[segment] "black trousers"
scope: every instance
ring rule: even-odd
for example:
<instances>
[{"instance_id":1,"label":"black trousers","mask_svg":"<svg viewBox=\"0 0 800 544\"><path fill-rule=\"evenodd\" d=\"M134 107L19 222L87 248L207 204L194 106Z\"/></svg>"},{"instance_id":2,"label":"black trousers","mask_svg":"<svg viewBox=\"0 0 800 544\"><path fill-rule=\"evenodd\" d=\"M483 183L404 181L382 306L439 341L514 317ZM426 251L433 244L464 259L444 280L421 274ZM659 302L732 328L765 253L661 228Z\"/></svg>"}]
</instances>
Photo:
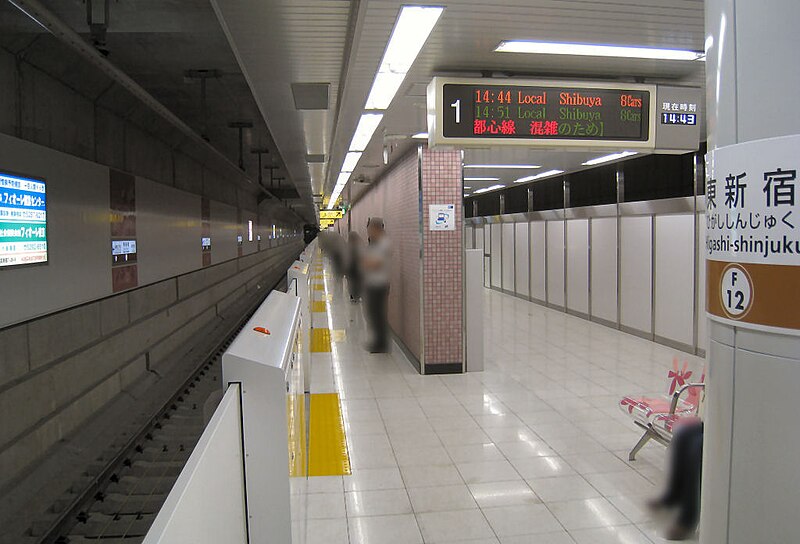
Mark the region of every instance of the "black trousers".
<instances>
[{"instance_id":1,"label":"black trousers","mask_svg":"<svg viewBox=\"0 0 800 544\"><path fill-rule=\"evenodd\" d=\"M357 299L361 296L362 288L362 281L360 273L356 267L352 267L347 274L348 285L350 297L353 299Z\"/></svg>"},{"instance_id":2,"label":"black trousers","mask_svg":"<svg viewBox=\"0 0 800 544\"><path fill-rule=\"evenodd\" d=\"M671 442L670 472L667 489L663 501L666 505L678 508L678 522L688 527L695 527L699 520L702 465L703 435L703 423L693 423L682 427L677 430Z\"/></svg>"},{"instance_id":3,"label":"black trousers","mask_svg":"<svg viewBox=\"0 0 800 544\"><path fill-rule=\"evenodd\" d=\"M388 351L389 343L388 308L388 303L389 285L384 286L365 286L364 292L365 310L366 316L373 334L371 349L375 351Z\"/></svg>"}]
</instances>

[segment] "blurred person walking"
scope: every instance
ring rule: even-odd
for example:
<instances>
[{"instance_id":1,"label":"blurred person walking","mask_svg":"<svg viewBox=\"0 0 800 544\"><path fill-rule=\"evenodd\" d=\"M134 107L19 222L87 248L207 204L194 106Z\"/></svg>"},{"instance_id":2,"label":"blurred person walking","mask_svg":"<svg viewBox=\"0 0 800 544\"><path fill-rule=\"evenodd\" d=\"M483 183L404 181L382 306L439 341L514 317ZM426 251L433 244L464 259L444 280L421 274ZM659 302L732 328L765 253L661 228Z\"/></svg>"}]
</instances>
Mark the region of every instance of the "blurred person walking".
<instances>
[{"instance_id":1,"label":"blurred person walking","mask_svg":"<svg viewBox=\"0 0 800 544\"><path fill-rule=\"evenodd\" d=\"M364 250L364 255L362 260L365 306L366 316L372 332L372 339L367 348L371 353L385 353L389 351L388 296L390 287L389 272L391 250L383 219L379 217L371 217L367 223L368 244Z\"/></svg>"},{"instance_id":2,"label":"blurred person walking","mask_svg":"<svg viewBox=\"0 0 800 544\"><path fill-rule=\"evenodd\" d=\"M363 242L361 236L355 231L349 233L348 238L348 262L346 274L351 302L358 302L361 297L362 285L363 281L361 268L362 264Z\"/></svg>"}]
</instances>

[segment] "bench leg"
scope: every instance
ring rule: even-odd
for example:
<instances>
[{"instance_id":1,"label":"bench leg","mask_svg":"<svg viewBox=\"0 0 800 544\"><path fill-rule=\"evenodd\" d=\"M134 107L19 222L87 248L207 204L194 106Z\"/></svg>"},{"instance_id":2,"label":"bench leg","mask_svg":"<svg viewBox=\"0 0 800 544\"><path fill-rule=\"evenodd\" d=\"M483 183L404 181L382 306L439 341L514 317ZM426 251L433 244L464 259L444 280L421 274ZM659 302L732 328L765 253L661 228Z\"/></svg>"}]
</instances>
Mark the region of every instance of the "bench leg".
<instances>
[{"instance_id":1,"label":"bench leg","mask_svg":"<svg viewBox=\"0 0 800 544\"><path fill-rule=\"evenodd\" d=\"M629 461L635 461L635 458L638 453L652 438L651 432L647 429L634 447L629 454Z\"/></svg>"}]
</instances>

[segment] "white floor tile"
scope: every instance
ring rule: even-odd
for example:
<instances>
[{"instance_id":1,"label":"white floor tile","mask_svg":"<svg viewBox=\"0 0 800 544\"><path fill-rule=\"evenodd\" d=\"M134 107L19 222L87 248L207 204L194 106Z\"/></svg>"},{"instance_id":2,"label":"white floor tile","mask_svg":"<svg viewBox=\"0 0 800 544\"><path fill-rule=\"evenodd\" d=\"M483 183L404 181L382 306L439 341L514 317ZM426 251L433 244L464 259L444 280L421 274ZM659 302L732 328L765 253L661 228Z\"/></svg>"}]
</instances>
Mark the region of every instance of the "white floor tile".
<instances>
[{"instance_id":1,"label":"white floor tile","mask_svg":"<svg viewBox=\"0 0 800 544\"><path fill-rule=\"evenodd\" d=\"M344 495L343 493L317 493L307 495L306 499L307 519L320 519L341 518L346 517Z\"/></svg>"},{"instance_id":2,"label":"white floor tile","mask_svg":"<svg viewBox=\"0 0 800 544\"><path fill-rule=\"evenodd\" d=\"M569 531L581 529L600 527L608 527L629 524L629 520L604 498L594 498L583 500L549 503L548 507L558 519L561 524Z\"/></svg>"},{"instance_id":3,"label":"white floor tile","mask_svg":"<svg viewBox=\"0 0 800 544\"><path fill-rule=\"evenodd\" d=\"M513 481L483 483L471 484L469 488L473 496L481 508L486 508L517 505L534 504L541 502L537 496L532 490L527 483L521 480Z\"/></svg>"},{"instance_id":4,"label":"white floor tile","mask_svg":"<svg viewBox=\"0 0 800 544\"><path fill-rule=\"evenodd\" d=\"M350 517L408 514L412 513L411 505L409 500L407 491L404 489L393 489L391 490L382 490L353 492L349 492L345 494L347 514Z\"/></svg>"},{"instance_id":5,"label":"white floor tile","mask_svg":"<svg viewBox=\"0 0 800 544\"><path fill-rule=\"evenodd\" d=\"M360 517L348 518L350 540L350 544L419 544L423 542L416 519L413 515L407 514L405 515Z\"/></svg>"},{"instance_id":6,"label":"white floor tile","mask_svg":"<svg viewBox=\"0 0 800 544\"><path fill-rule=\"evenodd\" d=\"M436 486L445 485L463 484L464 482L454 464L438 465L408 466L401 468L404 483L407 488Z\"/></svg>"},{"instance_id":7,"label":"white floor tile","mask_svg":"<svg viewBox=\"0 0 800 544\"><path fill-rule=\"evenodd\" d=\"M525 459L517 459L510 461L524 479L529 479L562 476L576 474L575 470L560 457L534 457Z\"/></svg>"},{"instance_id":8,"label":"white floor tile","mask_svg":"<svg viewBox=\"0 0 800 544\"><path fill-rule=\"evenodd\" d=\"M533 504L531 505L516 505L482 509L496 534L500 537L548 533L559 531L562 527L544 504Z\"/></svg>"},{"instance_id":9,"label":"white floor tile","mask_svg":"<svg viewBox=\"0 0 800 544\"><path fill-rule=\"evenodd\" d=\"M467 484L521 480L520 475L509 462L504 459L499 461L487 461L471 463L458 463L456 467Z\"/></svg>"},{"instance_id":10,"label":"white floor tile","mask_svg":"<svg viewBox=\"0 0 800 544\"><path fill-rule=\"evenodd\" d=\"M452 485L429 487L421 487L408 489L413 509L416 513L442 511L451 511L469 509L476 509L478 506L469 489L465 484Z\"/></svg>"},{"instance_id":11,"label":"white floor tile","mask_svg":"<svg viewBox=\"0 0 800 544\"><path fill-rule=\"evenodd\" d=\"M468 539L485 538L494 538L494 533L479 509L466 510L420 513L416 515L426 543L451 542L460 542Z\"/></svg>"},{"instance_id":12,"label":"white floor tile","mask_svg":"<svg viewBox=\"0 0 800 544\"><path fill-rule=\"evenodd\" d=\"M651 544L651 540L643 533L639 529L632 525L622 525L624 526L605 527L590 529L576 530L571 533L574 540L579 544Z\"/></svg>"},{"instance_id":13,"label":"white floor tile","mask_svg":"<svg viewBox=\"0 0 800 544\"><path fill-rule=\"evenodd\" d=\"M404 488L403 481L398 468L378 468L376 469L361 469L353 471L352 475L343 477L345 490L348 491L362 491L392 489L400 489Z\"/></svg>"}]
</instances>

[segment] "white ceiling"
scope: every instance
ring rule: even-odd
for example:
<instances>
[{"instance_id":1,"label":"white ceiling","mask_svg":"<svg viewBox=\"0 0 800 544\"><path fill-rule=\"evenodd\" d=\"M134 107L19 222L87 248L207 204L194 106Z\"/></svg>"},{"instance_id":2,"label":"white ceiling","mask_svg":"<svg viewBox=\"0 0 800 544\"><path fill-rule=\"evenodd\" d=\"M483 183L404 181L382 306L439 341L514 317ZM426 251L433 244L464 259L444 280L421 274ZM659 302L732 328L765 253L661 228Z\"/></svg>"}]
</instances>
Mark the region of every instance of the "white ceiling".
<instances>
[{"instance_id":1,"label":"white ceiling","mask_svg":"<svg viewBox=\"0 0 800 544\"><path fill-rule=\"evenodd\" d=\"M596 43L704 50L704 0L542 0L452 0L440 2L421 0L417 4L444 5L446 9L396 97L353 176L351 199L383 171L383 147L390 148L389 165L417 142L408 136L425 130L425 87L434 75L579 78L676 83L703 87L705 63L496 53L492 51L501 40L524 39L543 41ZM324 169L325 195L331 192L399 10L407 2L393 0L333 0L212 0L282 155L294 179L306 187L297 187L304 198L311 193L311 179L304 161L307 143L325 147L329 161ZM598 153L487 148L467 151L466 162L495 163L515 162L540 164L546 169L572 170ZM289 85L293 82L324 82L331 82L331 105L318 122L304 121L294 106ZM505 172L506 179L519 177L519 171ZM314 193L319 191L323 179L315 179Z\"/></svg>"}]
</instances>

